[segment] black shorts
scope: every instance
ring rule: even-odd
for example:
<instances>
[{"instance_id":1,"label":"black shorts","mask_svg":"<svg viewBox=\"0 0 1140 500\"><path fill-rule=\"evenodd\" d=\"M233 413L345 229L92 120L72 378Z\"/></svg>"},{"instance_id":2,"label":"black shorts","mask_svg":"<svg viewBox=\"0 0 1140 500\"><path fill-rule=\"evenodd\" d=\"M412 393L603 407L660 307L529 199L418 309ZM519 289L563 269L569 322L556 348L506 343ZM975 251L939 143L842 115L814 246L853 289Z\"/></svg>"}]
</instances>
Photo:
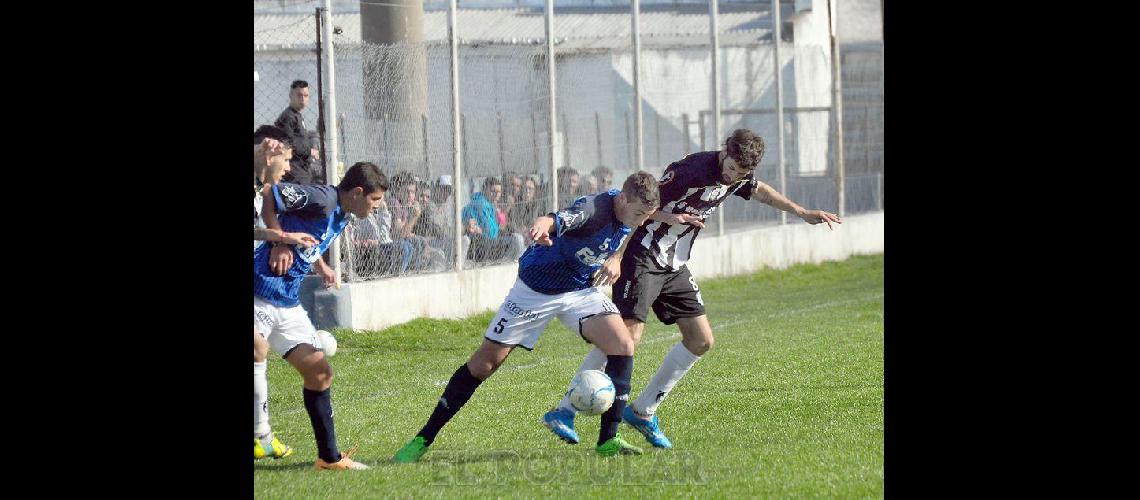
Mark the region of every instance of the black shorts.
<instances>
[{"instance_id":1,"label":"black shorts","mask_svg":"<svg viewBox=\"0 0 1140 500\"><path fill-rule=\"evenodd\" d=\"M659 265L648 250L632 241L621 262L621 277L612 285L613 301L620 311L622 318L631 318L645 323L650 306L660 321L666 325L675 324L678 318L697 317L706 314L699 289L687 266L675 271Z\"/></svg>"}]
</instances>

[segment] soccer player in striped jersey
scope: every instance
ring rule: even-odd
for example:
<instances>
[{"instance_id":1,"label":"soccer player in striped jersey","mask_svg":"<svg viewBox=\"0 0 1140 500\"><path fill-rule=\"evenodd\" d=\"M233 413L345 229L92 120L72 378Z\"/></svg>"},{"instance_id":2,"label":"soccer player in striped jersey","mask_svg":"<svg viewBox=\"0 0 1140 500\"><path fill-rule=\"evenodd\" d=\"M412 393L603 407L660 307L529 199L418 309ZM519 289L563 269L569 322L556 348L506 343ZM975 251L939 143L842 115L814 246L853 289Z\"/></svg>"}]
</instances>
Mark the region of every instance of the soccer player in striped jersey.
<instances>
[{"instance_id":1,"label":"soccer player in striped jersey","mask_svg":"<svg viewBox=\"0 0 1140 500\"><path fill-rule=\"evenodd\" d=\"M307 247L317 244L317 240L307 233L287 233L283 231L267 229L260 216L264 198L271 186L281 181L283 174L289 170L292 147L287 143L272 137L284 138L284 132L271 126L261 126L254 134L254 250L266 241L298 244ZM281 442L273 432L269 422L267 369L268 341L259 333L255 321L254 328L254 459L269 458L279 459L291 455L294 449Z\"/></svg>"},{"instance_id":2,"label":"soccer player in striped jersey","mask_svg":"<svg viewBox=\"0 0 1140 500\"><path fill-rule=\"evenodd\" d=\"M657 180L649 173L637 172L625 180L622 189L577 198L568 208L537 218L528 232L535 242L520 256L517 280L486 330L483 341L467 361L454 372L427 422L414 438L396 453L394 461L404 463L416 461L426 452L440 430L466 403L480 384L490 377L517 346L531 351L547 323L555 317L598 349L607 360L606 371L615 386L615 400L610 409L601 415L601 426L596 450L600 455L640 454L641 450L625 442L617 432L623 407L628 402L634 349L633 341L618 315L618 308L595 286L595 273L607 259L627 242L629 234L657 209L659 192Z\"/></svg>"},{"instance_id":3,"label":"soccer player in striped jersey","mask_svg":"<svg viewBox=\"0 0 1140 500\"><path fill-rule=\"evenodd\" d=\"M285 183L274 185L266 197L261 216L269 229L309 233L318 243L305 249L276 243L261 246L254 252L254 327L264 335L270 346L303 376L303 399L317 443L318 457L314 466L319 470L368 469L365 465L351 459L352 451L341 453L337 446L331 399L332 370L323 352L320 338L299 300L300 285L310 270L315 270L327 287L336 282L335 272L321 259L321 255L345 229L348 213L362 218L378 207L388 187L387 179L373 163L359 162L350 167L339 185L300 185Z\"/></svg>"},{"instance_id":4,"label":"soccer player in striped jersey","mask_svg":"<svg viewBox=\"0 0 1140 500\"><path fill-rule=\"evenodd\" d=\"M766 147L761 137L746 129L736 129L727 140L723 150L691 154L667 167L660 182L660 210L635 232L628 247L615 256L621 266L608 261L600 278L607 281L613 280L613 298L635 343L640 341L649 309L666 325L678 324L683 339L672 348L647 386L623 411L622 420L642 433L654 447L669 448L673 445L661 430L656 411L664 398L690 368L712 347L714 340L697 283L686 265L695 240L707 218L711 217L722 202L732 195L766 204L797 215L810 224L842 223L838 215L824 211L805 209L753 176ZM543 417L547 422L555 421L556 425L547 425L561 438L576 437L573 427L575 411L564 397L557 407ZM607 357L595 348L586 357L578 370L600 369L607 364Z\"/></svg>"}]
</instances>

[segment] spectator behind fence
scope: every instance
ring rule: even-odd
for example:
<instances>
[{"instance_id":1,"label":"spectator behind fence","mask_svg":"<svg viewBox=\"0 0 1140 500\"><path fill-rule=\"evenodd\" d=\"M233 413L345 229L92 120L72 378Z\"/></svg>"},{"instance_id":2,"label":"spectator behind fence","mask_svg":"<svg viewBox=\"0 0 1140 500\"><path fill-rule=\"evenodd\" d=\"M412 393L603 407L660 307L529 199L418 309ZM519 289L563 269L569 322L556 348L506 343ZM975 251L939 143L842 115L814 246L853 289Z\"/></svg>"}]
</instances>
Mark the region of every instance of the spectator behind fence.
<instances>
[{"instance_id":1,"label":"spectator behind fence","mask_svg":"<svg viewBox=\"0 0 1140 500\"><path fill-rule=\"evenodd\" d=\"M454 259L454 222L455 218L453 206L448 202L453 192L451 176L443 175L432 184L421 183L419 192L421 205L423 213L419 221L413 228L413 232L426 238L432 247L443 250L449 266Z\"/></svg>"},{"instance_id":2,"label":"spectator behind fence","mask_svg":"<svg viewBox=\"0 0 1140 500\"><path fill-rule=\"evenodd\" d=\"M398 240L405 240L411 243L414 249L413 257L408 270L422 270L429 269L441 270L446 267L446 259L442 250L432 245L427 238L413 232L423 216L423 208L417 195L417 180L411 172L401 171L394 176L392 182L394 200L389 204L393 216L392 225L394 238Z\"/></svg>"},{"instance_id":3,"label":"spectator behind fence","mask_svg":"<svg viewBox=\"0 0 1140 500\"><path fill-rule=\"evenodd\" d=\"M580 184L577 192L577 196L586 196L600 192L598 179L591 174L585 176Z\"/></svg>"},{"instance_id":4,"label":"spectator behind fence","mask_svg":"<svg viewBox=\"0 0 1140 500\"><path fill-rule=\"evenodd\" d=\"M511 172L506 172L502 177L504 192L500 205L507 211L515 204L522 200L522 186L523 182L521 177L517 173Z\"/></svg>"},{"instance_id":5,"label":"spectator behind fence","mask_svg":"<svg viewBox=\"0 0 1140 500\"><path fill-rule=\"evenodd\" d=\"M391 234L392 224L392 215L385 198L378 208L370 213L366 218L358 220L345 230L353 244L353 266L357 274L363 279L371 279L394 274L405 274L414 252L413 244L407 240L394 241Z\"/></svg>"},{"instance_id":6,"label":"spectator behind fence","mask_svg":"<svg viewBox=\"0 0 1140 500\"><path fill-rule=\"evenodd\" d=\"M579 174L576 169L569 167L562 167L557 170L558 184L558 202L560 206L569 206L578 195L579 185Z\"/></svg>"},{"instance_id":7,"label":"spectator behind fence","mask_svg":"<svg viewBox=\"0 0 1140 500\"><path fill-rule=\"evenodd\" d=\"M531 242L528 230L533 223L535 219L548 213L545 209L545 200L539 198L539 192L538 185L535 179L531 177L527 177L524 182L522 192L522 200L514 205L509 212L509 224L512 231L524 235L524 244L528 246Z\"/></svg>"},{"instance_id":8,"label":"spectator behind fence","mask_svg":"<svg viewBox=\"0 0 1140 500\"><path fill-rule=\"evenodd\" d=\"M433 196L433 190L431 184L424 181L418 181L416 193L418 197L418 203L421 209L421 214L419 220L413 225L412 230L413 233L429 239L434 239L441 238L444 233L444 229L439 222L439 211L434 208L432 200Z\"/></svg>"},{"instance_id":9,"label":"spectator behind fence","mask_svg":"<svg viewBox=\"0 0 1140 500\"><path fill-rule=\"evenodd\" d=\"M290 85L289 100L289 106L279 115L274 125L287 133L294 150L290 173L283 179L287 182L299 184L324 184L323 176L319 175L318 169L314 160L319 160L319 153L314 142L311 133L307 130L302 112L308 104L310 96L309 84L302 80L296 80Z\"/></svg>"},{"instance_id":10,"label":"spectator behind fence","mask_svg":"<svg viewBox=\"0 0 1140 500\"><path fill-rule=\"evenodd\" d=\"M591 173L593 177L597 179L598 185L598 191L604 192L615 187L613 184L613 171L609 168L605 166L597 166Z\"/></svg>"},{"instance_id":11,"label":"spectator behind fence","mask_svg":"<svg viewBox=\"0 0 1140 500\"><path fill-rule=\"evenodd\" d=\"M474 261L494 261L504 259L517 259L525 248L523 237L517 233L511 233L508 228L500 226L495 204L502 195L502 183L497 177L490 176L484 179L482 191L474 194L470 203L462 210L462 217L464 222L465 234L470 240L467 254L467 258Z\"/></svg>"},{"instance_id":12,"label":"spectator behind fence","mask_svg":"<svg viewBox=\"0 0 1140 500\"><path fill-rule=\"evenodd\" d=\"M439 250L444 256L444 260L451 261L448 256L452 254L449 250L454 243L443 240L444 227L438 223L439 217L438 211L433 206L432 198L433 194L432 185L425 181L417 179L417 189L416 193L421 211L420 220L411 228L414 234L424 237L431 248ZM431 263L434 269L436 263Z\"/></svg>"}]
</instances>

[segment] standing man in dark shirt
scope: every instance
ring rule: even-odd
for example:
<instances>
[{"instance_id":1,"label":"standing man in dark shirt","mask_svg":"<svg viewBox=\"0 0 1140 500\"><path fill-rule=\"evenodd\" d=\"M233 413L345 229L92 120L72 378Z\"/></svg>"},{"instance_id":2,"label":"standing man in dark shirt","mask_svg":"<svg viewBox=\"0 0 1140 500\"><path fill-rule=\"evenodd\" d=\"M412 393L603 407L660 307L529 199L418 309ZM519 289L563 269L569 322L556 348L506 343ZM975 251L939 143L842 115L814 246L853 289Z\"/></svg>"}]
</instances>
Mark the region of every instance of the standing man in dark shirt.
<instances>
[{"instance_id":1,"label":"standing man in dark shirt","mask_svg":"<svg viewBox=\"0 0 1140 500\"><path fill-rule=\"evenodd\" d=\"M309 84L302 80L296 80L290 86L289 105L277 118L274 125L283 130L289 135L289 141L294 147L293 157L290 161L290 172L282 179L287 182L299 184L323 184L324 180L316 163L319 159L319 151L316 143L311 137L306 127L302 112L309 103L310 95Z\"/></svg>"}]
</instances>

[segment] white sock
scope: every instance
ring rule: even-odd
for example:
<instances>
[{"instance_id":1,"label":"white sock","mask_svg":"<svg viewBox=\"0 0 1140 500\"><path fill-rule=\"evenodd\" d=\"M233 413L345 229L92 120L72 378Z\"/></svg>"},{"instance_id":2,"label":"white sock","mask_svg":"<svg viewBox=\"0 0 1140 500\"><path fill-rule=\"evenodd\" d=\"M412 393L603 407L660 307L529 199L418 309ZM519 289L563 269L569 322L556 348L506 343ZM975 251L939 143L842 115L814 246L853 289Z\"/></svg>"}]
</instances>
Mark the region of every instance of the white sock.
<instances>
[{"instance_id":1,"label":"white sock","mask_svg":"<svg viewBox=\"0 0 1140 500\"><path fill-rule=\"evenodd\" d=\"M693 365L701 358L690 352L680 341L667 354L658 370L636 400L630 404L634 411L642 415L653 415L660 404L668 393Z\"/></svg>"},{"instance_id":2,"label":"white sock","mask_svg":"<svg viewBox=\"0 0 1140 500\"><path fill-rule=\"evenodd\" d=\"M601 349L594 347L585 357L576 374L588 370L604 370L607 363L607 357ZM568 398L568 391L557 407L565 409L573 413L577 412L571 404Z\"/></svg>"},{"instance_id":3,"label":"white sock","mask_svg":"<svg viewBox=\"0 0 1140 500\"><path fill-rule=\"evenodd\" d=\"M269 421L268 406L267 399L268 395L267 380L266 376L267 362L254 362L254 417L255 427L254 432L255 436L261 436L271 432Z\"/></svg>"}]
</instances>

